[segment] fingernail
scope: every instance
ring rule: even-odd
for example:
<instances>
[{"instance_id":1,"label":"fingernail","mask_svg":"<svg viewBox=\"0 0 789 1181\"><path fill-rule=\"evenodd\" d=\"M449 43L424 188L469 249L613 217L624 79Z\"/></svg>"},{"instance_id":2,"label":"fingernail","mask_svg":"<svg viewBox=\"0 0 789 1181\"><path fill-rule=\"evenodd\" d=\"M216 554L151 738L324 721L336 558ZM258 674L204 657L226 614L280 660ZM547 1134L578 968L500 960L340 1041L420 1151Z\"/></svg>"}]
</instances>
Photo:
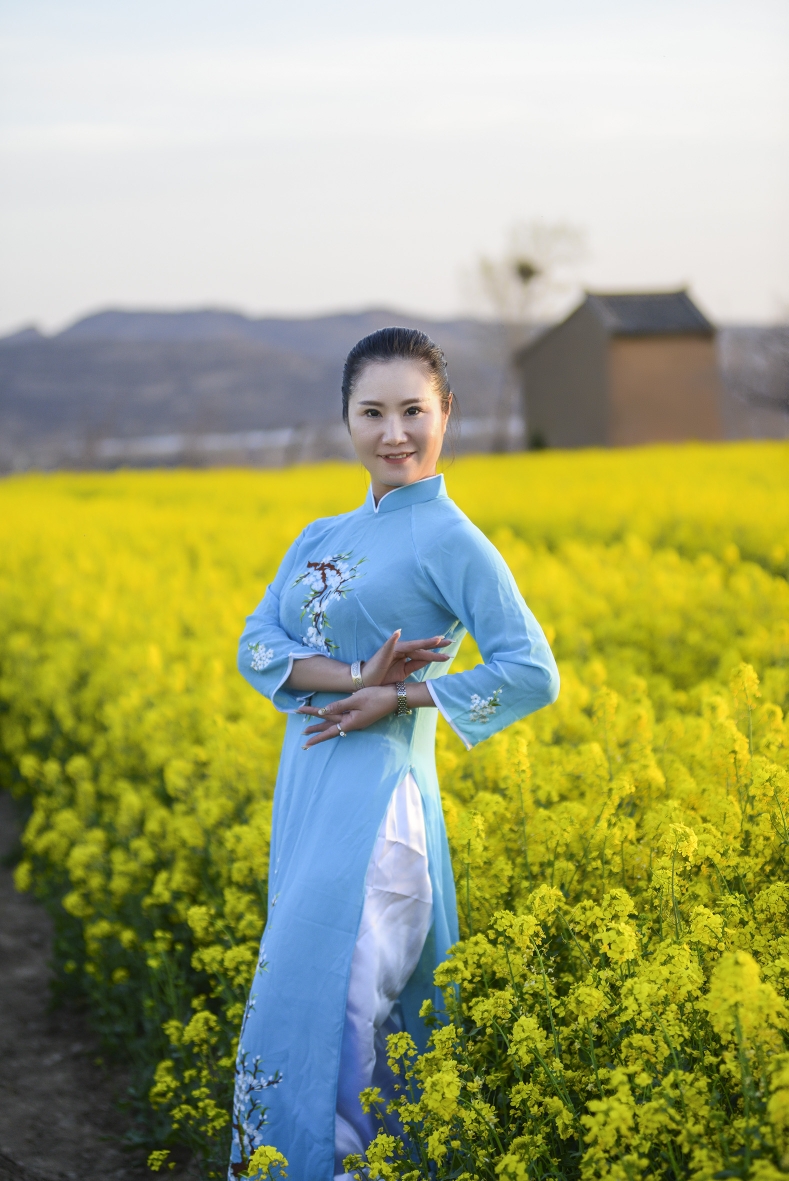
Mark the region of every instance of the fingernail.
<instances>
[{"instance_id":1,"label":"fingernail","mask_svg":"<svg viewBox=\"0 0 789 1181\"><path fill-rule=\"evenodd\" d=\"M302 750L307 750L308 748L309 747L305 744L303 745L302 746Z\"/></svg>"}]
</instances>

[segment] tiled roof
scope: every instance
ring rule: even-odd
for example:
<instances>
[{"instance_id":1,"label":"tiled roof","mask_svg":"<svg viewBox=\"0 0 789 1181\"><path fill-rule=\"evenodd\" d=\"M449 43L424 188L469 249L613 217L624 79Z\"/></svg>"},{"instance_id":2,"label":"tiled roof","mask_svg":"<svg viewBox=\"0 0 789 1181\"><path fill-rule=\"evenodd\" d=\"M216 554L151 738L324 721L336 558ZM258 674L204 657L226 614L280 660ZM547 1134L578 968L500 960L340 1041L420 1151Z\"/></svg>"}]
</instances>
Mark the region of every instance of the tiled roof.
<instances>
[{"instance_id":1,"label":"tiled roof","mask_svg":"<svg viewBox=\"0 0 789 1181\"><path fill-rule=\"evenodd\" d=\"M713 326L695 305L685 290L675 292L620 294L587 293L587 302L599 317L608 331L613 335L637 335L690 334L711 335L714 331Z\"/></svg>"}]
</instances>

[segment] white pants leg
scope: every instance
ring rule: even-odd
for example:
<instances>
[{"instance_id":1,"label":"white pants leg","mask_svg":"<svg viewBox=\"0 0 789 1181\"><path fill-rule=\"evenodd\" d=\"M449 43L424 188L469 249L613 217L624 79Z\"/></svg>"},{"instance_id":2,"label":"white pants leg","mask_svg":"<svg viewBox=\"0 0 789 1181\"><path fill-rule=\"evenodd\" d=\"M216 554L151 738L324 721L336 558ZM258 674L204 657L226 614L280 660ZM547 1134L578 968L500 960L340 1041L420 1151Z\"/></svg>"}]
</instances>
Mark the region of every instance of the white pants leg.
<instances>
[{"instance_id":1,"label":"white pants leg","mask_svg":"<svg viewBox=\"0 0 789 1181\"><path fill-rule=\"evenodd\" d=\"M335 1181L345 1176L342 1162L349 1153L363 1153L378 1129L373 1114L364 1114L358 1097L362 1089L375 1085L391 1093L391 1075L386 1064L385 1036L399 1027L393 1007L416 967L432 921L432 887L429 879L423 806L417 785L410 772L394 791L377 838L366 881L364 908L351 966L345 1024L340 1058L335 1133Z\"/></svg>"}]
</instances>

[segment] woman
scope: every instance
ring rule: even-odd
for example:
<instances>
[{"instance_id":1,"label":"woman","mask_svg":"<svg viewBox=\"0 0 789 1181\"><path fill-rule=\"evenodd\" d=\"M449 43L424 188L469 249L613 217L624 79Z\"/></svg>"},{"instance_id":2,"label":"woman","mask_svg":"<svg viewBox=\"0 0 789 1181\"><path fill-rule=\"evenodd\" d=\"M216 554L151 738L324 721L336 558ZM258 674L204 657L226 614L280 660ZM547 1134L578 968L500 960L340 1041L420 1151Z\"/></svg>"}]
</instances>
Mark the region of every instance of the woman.
<instances>
[{"instance_id":1,"label":"woman","mask_svg":"<svg viewBox=\"0 0 789 1181\"><path fill-rule=\"evenodd\" d=\"M240 639L239 668L253 686L289 715L274 800L267 927L240 1037L230 1178L240 1175L243 1160L260 1144L273 1144L290 1160L289 1181L325 1181L342 1176L345 1155L364 1151L375 1133L372 1117L363 1113L357 1095L370 1084L392 1092L385 1060L385 1035L404 1028L422 1050L427 1035L418 1013L424 999L435 996L432 974L458 936L454 888L435 767L434 738L439 710L467 748L557 698L558 674L549 646L498 552L449 499L436 469L453 401L442 350L419 331L390 327L362 339L347 357L342 384L343 414L359 459L371 475L367 499L356 511L311 523L295 541ZM475 637L484 661L473 670L445 676L467 630Z\"/></svg>"}]
</instances>

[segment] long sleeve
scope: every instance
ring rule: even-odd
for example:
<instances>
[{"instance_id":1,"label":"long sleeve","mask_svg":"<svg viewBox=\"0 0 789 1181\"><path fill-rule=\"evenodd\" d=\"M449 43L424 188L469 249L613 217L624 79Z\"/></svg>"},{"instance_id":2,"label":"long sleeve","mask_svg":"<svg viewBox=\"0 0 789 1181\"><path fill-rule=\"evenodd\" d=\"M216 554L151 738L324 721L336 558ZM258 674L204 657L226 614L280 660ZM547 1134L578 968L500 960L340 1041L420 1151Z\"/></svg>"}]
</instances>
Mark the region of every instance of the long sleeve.
<instances>
[{"instance_id":1,"label":"long sleeve","mask_svg":"<svg viewBox=\"0 0 789 1181\"><path fill-rule=\"evenodd\" d=\"M285 555L274 580L267 589L263 599L246 621L246 625L239 643L238 666L240 672L256 690L269 699L279 712L294 712L310 694L302 692L297 695L283 688L290 675L294 660L308 658L319 654L315 650L303 646L300 639L294 639L280 624L280 596L292 575L298 552L305 530L296 540Z\"/></svg>"},{"instance_id":2,"label":"long sleeve","mask_svg":"<svg viewBox=\"0 0 789 1181\"><path fill-rule=\"evenodd\" d=\"M423 570L449 608L476 640L484 663L464 672L436 677L425 682L437 707L468 749L515 721L555 701L559 690L559 675L555 660L542 630L520 594L513 577L498 551L468 519L459 516L436 535L422 539L415 530L415 542Z\"/></svg>"}]
</instances>

